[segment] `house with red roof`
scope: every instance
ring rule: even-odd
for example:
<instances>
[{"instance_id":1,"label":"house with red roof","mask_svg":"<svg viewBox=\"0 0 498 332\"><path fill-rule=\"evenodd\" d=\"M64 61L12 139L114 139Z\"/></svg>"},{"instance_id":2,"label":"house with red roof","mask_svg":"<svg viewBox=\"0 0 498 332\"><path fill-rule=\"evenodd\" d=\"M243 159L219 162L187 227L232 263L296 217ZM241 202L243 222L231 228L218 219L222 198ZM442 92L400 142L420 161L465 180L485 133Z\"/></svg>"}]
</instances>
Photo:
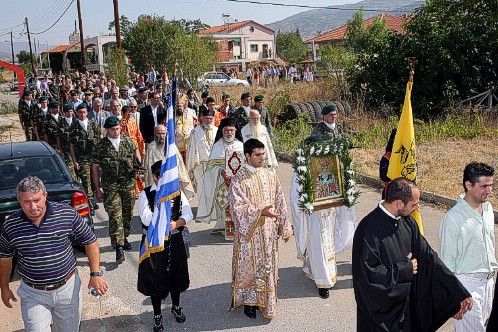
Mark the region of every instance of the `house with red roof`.
<instances>
[{"instance_id":1,"label":"house with red roof","mask_svg":"<svg viewBox=\"0 0 498 332\"><path fill-rule=\"evenodd\" d=\"M327 44L331 44L339 46L344 45L346 38L348 30L347 24L346 24L335 29L330 30L317 36L313 38L308 39L304 41L307 44L313 45L317 51L321 45ZM401 34L405 34L404 25L410 17L407 15L398 16L394 16L384 13L373 17L372 17L364 21L365 29L371 26L377 18L383 20L386 24L388 30L394 31Z\"/></svg>"},{"instance_id":2,"label":"house with red roof","mask_svg":"<svg viewBox=\"0 0 498 332\"><path fill-rule=\"evenodd\" d=\"M221 25L208 28L198 32L198 35L209 36L218 43L218 62L216 66L219 68L228 67L235 67L239 70L245 70L247 64L251 62L260 62L276 59L275 49L276 51L276 36L275 31L267 27L252 20L239 21L241 22L228 23Z\"/></svg>"}]
</instances>

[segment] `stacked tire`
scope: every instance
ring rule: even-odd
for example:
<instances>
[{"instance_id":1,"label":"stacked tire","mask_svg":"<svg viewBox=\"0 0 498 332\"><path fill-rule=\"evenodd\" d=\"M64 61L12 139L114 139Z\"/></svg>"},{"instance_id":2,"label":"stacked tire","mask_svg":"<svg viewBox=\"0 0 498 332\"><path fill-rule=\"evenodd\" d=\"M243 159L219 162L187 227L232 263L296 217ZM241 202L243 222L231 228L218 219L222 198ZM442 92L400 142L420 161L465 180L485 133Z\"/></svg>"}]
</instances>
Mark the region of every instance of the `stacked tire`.
<instances>
[{"instance_id":1,"label":"stacked tire","mask_svg":"<svg viewBox=\"0 0 498 332\"><path fill-rule=\"evenodd\" d=\"M313 101L298 103L294 103L286 105L283 113L280 115L279 120L283 122L294 119L301 115L303 113L308 114L309 122L316 123L322 121L322 117L321 112L322 108L328 104L333 103L337 106L337 110L340 117L348 117L351 113L351 107L348 101L341 100L333 101L322 101Z\"/></svg>"}]
</instances>

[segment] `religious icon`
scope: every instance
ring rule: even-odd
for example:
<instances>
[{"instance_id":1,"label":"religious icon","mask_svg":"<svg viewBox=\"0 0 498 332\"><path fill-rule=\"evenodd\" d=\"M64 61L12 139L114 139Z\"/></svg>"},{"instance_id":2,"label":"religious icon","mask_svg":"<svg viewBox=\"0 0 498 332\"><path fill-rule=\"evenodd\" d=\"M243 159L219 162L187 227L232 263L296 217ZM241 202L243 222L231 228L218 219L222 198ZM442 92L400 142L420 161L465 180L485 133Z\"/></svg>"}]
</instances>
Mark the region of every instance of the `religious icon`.
<instances>
[{"instance_id":1,"label":"religious icon","mask_svg":"<svg viewBox=\"0 0 498 332\"><path fill-rule=\"evenodd\" d=\"M344 204L343 176L341 164L337 155L328 155L326 156L312 156L310 162L310 167L314 198L314 203L313 205L315 210L323 209L334 206L339 206Z\"/></svg>"},{"instance_id":2,"label":"religious icon","mask_svg":"<svg viewBox=\"0 0 498 332\"><path fill-rule=\"evenodd\" d=\"M226 152L225 167L225 171L228 176L231 177L235 175L245 162L245 158L242 151L228 151Z\"/></svg>"}]
</instances>

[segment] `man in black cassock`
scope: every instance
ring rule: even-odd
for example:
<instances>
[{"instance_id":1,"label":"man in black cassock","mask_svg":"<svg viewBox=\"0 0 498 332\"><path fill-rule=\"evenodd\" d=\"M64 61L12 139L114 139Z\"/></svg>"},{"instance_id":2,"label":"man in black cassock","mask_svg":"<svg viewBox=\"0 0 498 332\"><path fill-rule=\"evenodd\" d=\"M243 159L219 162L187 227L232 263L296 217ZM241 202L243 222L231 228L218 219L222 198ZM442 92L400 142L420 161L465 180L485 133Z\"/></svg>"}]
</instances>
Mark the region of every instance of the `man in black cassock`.
<instances>
[{"instance_id":1,"label":"man in black cassock","mask_svg":"<svg viewBox=\"0 0 498 332\"><path fill-rule=\"evenodd\" d=\"M413 182L403 178L399 178L392 181L387 188L385 201L381 201L378 206L361 221L355 233L353 242L352 265L353 284L357 306L357 331L435 331L451 317L459 319L472 307L472 299L470 294L452 273L447 268L420 233L416 224L410 217L411 213L418 208L420 192Z\"/></svg>"}]
</instances>

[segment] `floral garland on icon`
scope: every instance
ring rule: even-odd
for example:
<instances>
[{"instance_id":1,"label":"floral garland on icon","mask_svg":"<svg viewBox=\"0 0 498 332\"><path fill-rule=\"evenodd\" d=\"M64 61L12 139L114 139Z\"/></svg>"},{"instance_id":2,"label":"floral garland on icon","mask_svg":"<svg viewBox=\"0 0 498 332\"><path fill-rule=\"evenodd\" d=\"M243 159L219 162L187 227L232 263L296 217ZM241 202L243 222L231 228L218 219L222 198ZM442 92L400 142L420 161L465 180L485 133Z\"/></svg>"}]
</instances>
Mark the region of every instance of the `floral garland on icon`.
<instances>
[{"instance_id":1,"label":"floral garland on icon","mask_svg":"<svg viewBox=\"0 0 498 332\"><path fill-rule=\"evenodd\" d=\"M293 167L297 176L298 192L298 204L301 210L307 213L312 213L314 209L313 205L314 201L314 195L311 176L308 163L311 156L321 156L338 155L343 167L344 193L344 205L350 207L356 203L359 196L359 192L356 188L356 174L352 159L349 153L351 143L347 137L342 138L329 141L306 143L303 141L298 147L295 153L293 161Z\"/></svg>"}]
</instances>

